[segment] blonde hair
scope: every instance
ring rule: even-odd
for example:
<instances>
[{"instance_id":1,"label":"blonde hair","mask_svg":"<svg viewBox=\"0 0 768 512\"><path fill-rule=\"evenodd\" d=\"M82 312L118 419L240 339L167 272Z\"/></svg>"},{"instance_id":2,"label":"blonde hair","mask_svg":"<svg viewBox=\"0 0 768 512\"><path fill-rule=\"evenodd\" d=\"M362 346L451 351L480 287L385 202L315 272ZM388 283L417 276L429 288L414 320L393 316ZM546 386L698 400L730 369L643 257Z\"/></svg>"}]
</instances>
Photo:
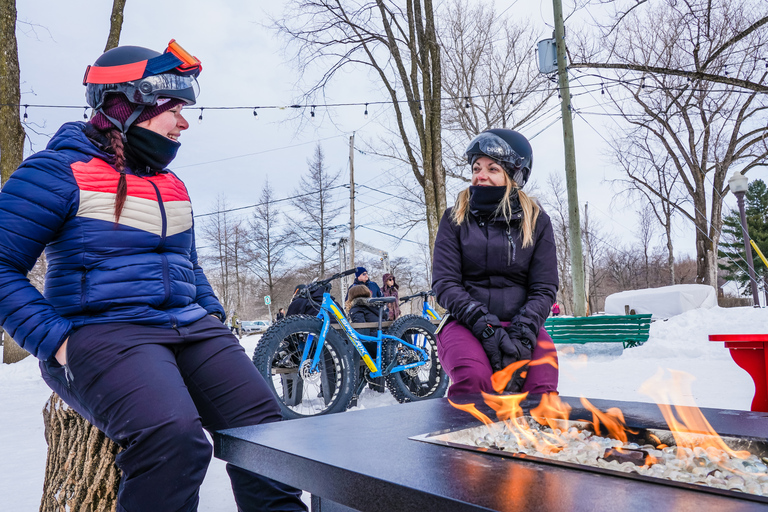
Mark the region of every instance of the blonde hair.
<instances>
[{"instance_id":1,"label":"blonde hair","mask_svg":"<svg viewBox=\"0 0 768 512\"><path fill-rule=\"evenodd\" d=\"M364 297L371 297L372 293L368 287L364 285L356 285L349 288L348 297L345 306L348 314L351 309L353 301L357 298Z\"/></svg>"},{"instance_id":2,"label":"blonde hair","mask_svg":"<svg viewBox=\"0 0 768 512\"><path fill-rule=\"evenodd\" d=\"M521 221L521 226L523 247L528 247L533 245L533 234L535 230L536 222L540 212L540 208L535 200L523 192L512 179L505 174L506 192L495 213L496 215L501 216L509 223L512 216L512 207L511 196L513 191L517 190L518 195L523 214ZM470 189L466 188L458 194L451 216L453 221L460 226L466 219L469 212Z\"/></svg>"}]
</instances>

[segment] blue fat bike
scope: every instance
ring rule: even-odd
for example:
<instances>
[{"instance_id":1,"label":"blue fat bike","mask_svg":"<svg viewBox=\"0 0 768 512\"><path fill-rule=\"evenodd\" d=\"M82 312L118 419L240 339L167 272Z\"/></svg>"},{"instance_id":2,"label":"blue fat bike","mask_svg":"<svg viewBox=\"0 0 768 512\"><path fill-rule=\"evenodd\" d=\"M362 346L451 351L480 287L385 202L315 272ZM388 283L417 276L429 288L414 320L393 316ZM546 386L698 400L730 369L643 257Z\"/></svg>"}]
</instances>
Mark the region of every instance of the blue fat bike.
<instances>
[{"instance_id":1,"label":"blue fat bike","mask_svg":"<svg viewBox=\"0 0 768 512\"><path fill-rule=\"evenodd\" d=\"M422 298L423 303L422 308L422 317L430 321L435 320L441 320L441 316L433 309L429 303L428 298L434 296L434 291L430 290L421 292L415 294L400 298L400 303L405 304L411 300L417 298Z\"/></svg>"},{"instance_id":2,"label":"blue fat bike","mask_svg":"<svg viewBox=\"0 0 768 512\"><path fill-rule=\"evenodd\" d=\"M362 334L352 327L342 308L330 295L331 281L355 273L353 269L314 283L298 293L314 304L312 294L322 288L323 296L317 316L303 315L290 316L272 325L258 342L253 357L254 364L264 377L275 395L284 417L290 419L344 411L372 380L383 377L391 394L401 403L445 396L449 382L447 375L439 362L433 324L419 315L407 315L393 322L386 334L382 332L382 316L385 305L394 301L394 297L368 298L370 304L379 307L379 319L375 337ZM338 324L335 329L331 322Z\"/></svg>"}]
</instances>

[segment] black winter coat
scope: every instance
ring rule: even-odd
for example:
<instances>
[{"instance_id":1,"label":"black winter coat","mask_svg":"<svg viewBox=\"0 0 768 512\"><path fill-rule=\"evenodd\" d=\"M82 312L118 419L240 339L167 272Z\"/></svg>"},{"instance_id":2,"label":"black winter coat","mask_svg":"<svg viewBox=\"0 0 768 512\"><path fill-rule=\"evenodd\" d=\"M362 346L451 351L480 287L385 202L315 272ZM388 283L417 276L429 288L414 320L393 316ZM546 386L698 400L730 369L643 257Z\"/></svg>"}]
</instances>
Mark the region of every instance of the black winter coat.
<instances>
[{"instance_id":1,"label":"black winter coat","mask_svg":"<svg viewBox=\"0 0 768 512\"><path fill-rule=\"evenodd\" d=\"M302 314L316 316L320 311L320 304L322 303L324 290L321 286L312 292L312 299L318 305L314 305L307 299L300 296L295 296L289 305L286 316L300 315Z\"/></svg>"},{"instance_id":2,"label":"black winter coat","mask_svg":"<svg viewBox=\"0 0 768 512\"><path fill-rule=\"evenodd\" d=\"M366 297L361 297L353 300L349 313L349 319L351 323L378 322L379 316L378 309L380 308L369 305ZM377 332L377 328L365 328L357 330L362 334L370 336L376 336ZM386 309L382 320L386 320Z\"/></svg>"},{"instance_id":3,"label":"black winter coat","mask_svg":"<svg viewBox=\"0 0 768 512\"><path fill-rule=\"evenodd\" d=\"M503 218L483 219L469 213L465 222L458 226L452 221L450 207L442 217L436 237L433 260L433 287L438 302L454 317L470 328L483 314L492 313L502 321L519 324L535 338L550 312L558 287L556 251L550 218L542 210L537 218L533 245L523 249L519 218L523 215L519 212L509 225Z\"/></svg>"}]
</instances>

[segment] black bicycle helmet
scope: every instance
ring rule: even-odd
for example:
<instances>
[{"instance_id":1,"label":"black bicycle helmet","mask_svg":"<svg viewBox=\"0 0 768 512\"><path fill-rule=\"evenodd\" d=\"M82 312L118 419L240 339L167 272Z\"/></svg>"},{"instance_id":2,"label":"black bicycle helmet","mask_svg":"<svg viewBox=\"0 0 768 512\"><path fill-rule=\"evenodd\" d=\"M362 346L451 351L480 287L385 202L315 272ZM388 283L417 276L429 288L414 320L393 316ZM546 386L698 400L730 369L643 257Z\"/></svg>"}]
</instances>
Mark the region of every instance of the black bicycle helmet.
<instances>
[{"instance_id":1,"label":"black bicycle helmet","mask_svg":"<svg viewBox=\"0 0 768 512\"><path fill-rule=\"evenodd\" d=\"M469 144L465 154L469 165L473 165L476 159L481 156L486 156L500 163L510 178L522 188L528 180L532 169L533 159L532 148L526 137L516 131L508 129L489 129L477 135Z\"/></svg>"}]
</instances>

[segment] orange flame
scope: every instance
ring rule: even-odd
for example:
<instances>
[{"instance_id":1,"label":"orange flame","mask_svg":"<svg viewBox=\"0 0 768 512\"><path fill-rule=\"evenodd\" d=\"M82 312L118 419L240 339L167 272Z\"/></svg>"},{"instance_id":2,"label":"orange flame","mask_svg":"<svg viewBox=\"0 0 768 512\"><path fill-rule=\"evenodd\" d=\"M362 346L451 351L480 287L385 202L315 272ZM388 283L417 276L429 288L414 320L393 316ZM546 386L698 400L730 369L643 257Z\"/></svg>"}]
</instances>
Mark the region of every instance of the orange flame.
<instances>
[{"instance_id":1,"label":"orange flame","mask_svg":"<svg viewBox=\"0 0 768 512\"><path fill-rule=\"evenodd\" d=\"M530 415L539 423L543 425L548 425L550 428L563 430L567 429L571 406L561 401L559 397L556 393L543 394L539 405L530 410Z\"/></svg>"},{"instance_id":2,"label":"orange flame","mask_svg":"<svg viewBox=\"0 0 768 512\"><path fill-rule=\"evenodd\" d=\"M529 363L529 360L520 360L509 365L504 369L494 373L491 378L492 387L497 393L501 393L505 390L507 385L516 371L520 368Z\"/></svg>"},{"instance_id":3,"label":"orange flame","mask_svg":"<svg viewBox=\"0 0 768 512\"><path fill-rule=\"evenodd\" d=\"M537 366L541 365L548 364L552 366L557 369L559 368L558 361L556 355L557 354L554 343L546 340L538 341L538 345L547 351L546 355L538 359L533 360L530 362L530 366Z\"/></svg>"},{"instance_id":4,"label":"orange flame","mask_svg":"<svg viewBox=\"0 0 768 512\"><path fill-rule=\"evenodd\" d=\"M723 451L733 457L744 459L750 457L750 451L734 451L723 441L706 419L698 407L694 406L675 405L674 402L692 396L691 383L694 379L691 375L684 372L673 370L668 370L671 376L665 376L663 371L660 367L654 376L641 385L639 391L654 399L661 411L676 441L678 448L684 447L693 448L697 446L704 448L713 447Z\"/></svg>"},{"instance_id":5,"label":"orange flame","mask_svg":"<svg viewBox=\"0 0 768 512\"><path fill-rule=\"evenodd\" d=\"M484 414L477 409L474 404L457 404L449 399L449 403L456 408L470 413L473 416L491 428L494 424L494 422Z\"/></svg>"},{"instance_id":6,"label":"orange flame","mask_svg":"<svg viewBox=\"0 0 768 512\"><path fill-rule=\"evenodd\" d=\"M523 415L523 410L520 404L528 395L527 391L526 393L500 396L482 393L485 403L495 411L498 418L504 421L513 420Z\"/></svg>"},{"instance_id":7,"label":"orange flame","mask_svg":"<svg viewBox=\"0 0 768 512\"><path fill-rule=\"evenodd\" d=\"M601 411L594 406L585 398L581 396L580 400L583 406L593 414L593 426L596 434L601 436L601 432L600 424L602 423L607 431L609 437L619 440L625 443L628 441L627 432L636 433L626 428L623 412L619 409L614 407L609 409L605 412Z\"/></svg>"}]
</instances>

